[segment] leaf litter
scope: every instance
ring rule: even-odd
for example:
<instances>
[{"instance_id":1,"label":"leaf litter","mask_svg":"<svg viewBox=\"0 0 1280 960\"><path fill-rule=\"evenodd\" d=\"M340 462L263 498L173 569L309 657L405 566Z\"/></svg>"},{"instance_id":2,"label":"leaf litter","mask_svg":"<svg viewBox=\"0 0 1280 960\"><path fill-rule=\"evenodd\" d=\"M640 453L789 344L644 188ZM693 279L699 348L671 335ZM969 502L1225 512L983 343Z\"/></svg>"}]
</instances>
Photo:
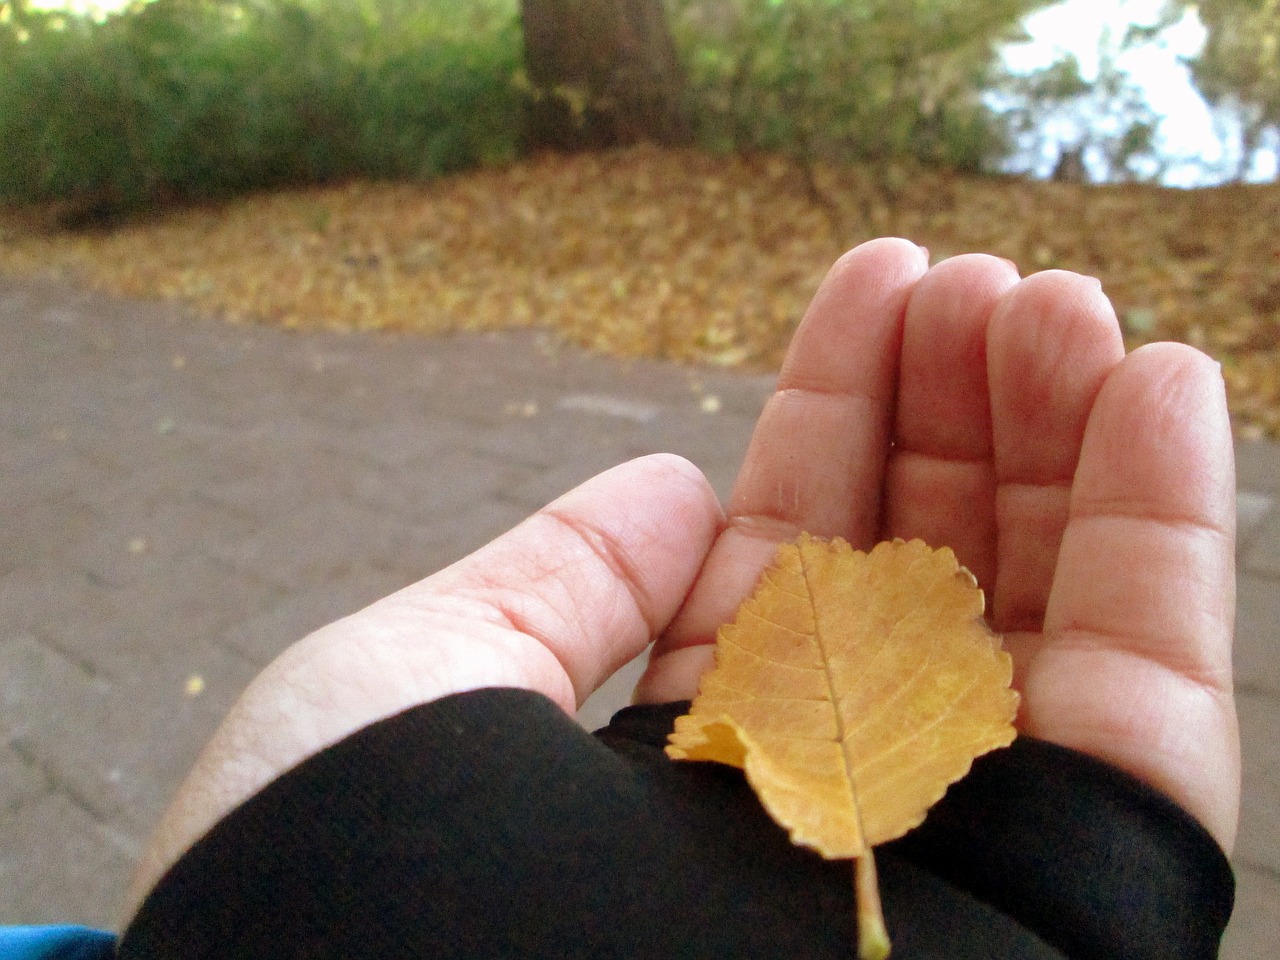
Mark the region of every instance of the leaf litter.
<instances>
[{"instance_id":1,"label":"leaf litter","mask_svg":"<svg viewBox=\"0 0 1280 960\"><path fill-rule=\"evenodd\" d=\"M1060 267L1099 276L1115 304L1129 345L1170 338L1204 349L1222 363L1238 435L1280 439L1280 192L1278 184L1183 190L1135 184L1098 186L957 175L943 171L821 167L811 170L778 156L732 156L641 146L599 154L540 156L507 168L481 170L423 183L351 183L278 192L170 212L107 230L72 232L49 227L55 211L0 211L0 272L53 272L115 294L179 300L234 321L269 323L296 329L383 330L429 334L532 327L553 331L570 343L613 354L757 370L776 369L797 322L828 266L844 249L873 236L904 235L930 248L936 261L958 252L983 251L1013 259L1025 273Z\"/></svg>"}]
</instances>

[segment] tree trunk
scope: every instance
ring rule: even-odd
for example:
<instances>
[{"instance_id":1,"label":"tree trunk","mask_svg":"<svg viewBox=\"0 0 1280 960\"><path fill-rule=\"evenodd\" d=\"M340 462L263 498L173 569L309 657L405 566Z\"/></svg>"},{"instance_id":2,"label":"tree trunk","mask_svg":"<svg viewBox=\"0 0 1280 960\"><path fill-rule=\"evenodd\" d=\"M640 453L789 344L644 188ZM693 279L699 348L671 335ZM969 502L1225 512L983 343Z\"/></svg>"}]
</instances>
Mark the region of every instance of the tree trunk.
<instances>
[{"instance_id":1,"label":"tree trunk","mask_svg":"<svg viewBox=\"0 0 1280 960\"><path fill-rule=\"evenodd\" d=\"M661 0L522 0L525 64L530 87L528 134L531 146L570 150L596 149L646 140L664 145L688 142L692 130L682 101L683 79Z\"/></svg>"},{"instance_id":2,"label":"tree trunk","mask_svg":"<svg viewBox=\"0 0 1280 960\"><path fill-rule=\"evenodd\" d=\"M1238 161L1234 179L1238 183L1245 183L1253 166L1254 160L1260 148L1265 124L1262 120L1246 116L1241 118L1242 123L1241 142L1241 153Z\"/></svg>"}]
</instances>

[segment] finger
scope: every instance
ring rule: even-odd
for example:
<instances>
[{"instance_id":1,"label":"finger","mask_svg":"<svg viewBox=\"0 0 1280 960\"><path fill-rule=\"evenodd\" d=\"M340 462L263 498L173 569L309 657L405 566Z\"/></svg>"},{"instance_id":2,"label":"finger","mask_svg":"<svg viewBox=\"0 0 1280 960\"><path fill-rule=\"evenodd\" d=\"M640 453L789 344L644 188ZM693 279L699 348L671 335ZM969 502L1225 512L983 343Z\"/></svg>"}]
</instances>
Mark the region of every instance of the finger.
<instances>
[{"instance_id":1,"label":"finger","mask_svg":"<svg viewBox=\"0 0 1280 960\"><path fill-rule=\"evenodd\" d=\"M922 539L934 546L949 545L982 586L990 590L995 571L995 483L986 348L988 322L1002 295L1019 281L1016 269L1011 262L981 254L951 258L932 268L912 291L905 317L893 445L887 469L884 538Z\"/></svg>"},{"instance_id":2,"label":"finger","mask_svg":"<svg viewBox=\"0 0 1280 960\"><path fill-rule=\"evenodd\" d=\"M570 684L571 692L535 686L571 712L620 667L642 652L668 625L685 599L721 524L722 515L717 498L703 474L689 462L671 455L654 455L609 470L549 505L511 532L452 567L396 596L399 602L430 617L443 609L479 609L487 621L532 639L555 660Z\"/></svg>"},{"instance_id":3,"label":"finger","mask_svg":"<svg viewBox=\"0 0 1280 960\"><path fill-rule=\"evenodd\" d=\"M1239 763L1232 689L1231 651L1234 613L1234 465L1228 412L1219 368L1211 359L1184 345L1158 344L1135 351L1106 380L1088 424L1041 644L1021 651L1025 710L1023 723L1027 731L1100 757L1162 789L1200 819L1228 850L1234 835L1239 789Z\"/></svg>"},{"instance_id":4,"label":"finger","mask_svg":"<svg viewBox=\"0 0 1280 960\"><path fill-rule=\"evenodd\" d=\"M927 253L907 240L888 239L869 242L846 254L830 271L797 331L782 368L776 390L764 408L729 503L730 523L735 532L763 533L771 540L781 526L790 537L803 528L816 535L841 535L860 546L871 546L879 526L881 491L895 397L903 315L912 288L927 269Z\"/></svg>"},{"instance_id":5,"label":"finger","mask_svg":"<svg viewBox=\"0 0 1280 960\"><path fill-rule=\"evenodd\" d=\"M988 361L996 474L997 567L992 590L991 620L996 631L1040 630L1066 519L1069 495L1089 411L1106 376L1124 356L1123 343L1113 309L1096 279L1054 270L1025 279L1006 294L992 316L988 330Z\"/></svg>"},{"instance_id":6,"label":"finger","mask_svg":"<svg viewBox=\"0 0 1280 960\"><path fill-rule=\"evenodd\" d=\"M800 530L827 536L841 535L860 547L872 544L880 525L880 499L892 417L903 312L912 287L927 269L927 252L906 240L885 239L863 244L840 259L825 278L796 333L781 370L777 389L762 412L730 500L728 524L715 543L691 596L675 622L656 644L649 669L637 689L637 700L656 701L690 696L707 661L705 652L663 659L681 649L713 642L717 627L731 617L781 543L794 538Z\"/></svg>"}]
</instances>

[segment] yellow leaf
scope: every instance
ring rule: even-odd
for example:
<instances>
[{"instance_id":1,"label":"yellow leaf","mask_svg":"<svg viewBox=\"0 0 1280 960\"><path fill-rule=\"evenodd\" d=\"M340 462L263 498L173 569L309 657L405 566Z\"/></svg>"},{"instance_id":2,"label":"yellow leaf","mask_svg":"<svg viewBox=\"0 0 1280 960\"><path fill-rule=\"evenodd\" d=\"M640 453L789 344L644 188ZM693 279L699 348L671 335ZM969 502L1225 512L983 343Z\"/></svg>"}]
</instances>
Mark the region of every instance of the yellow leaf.
<instances>
[{"instance_id":1,"label":"yellow leaf","mask_svg":"<svg viewBox=\"0 0 1280 960\"><path fill-rule=\"evenodd\" d=\"M842 540L828 542L804 535L795 543L782 546L755 593L719 632L715 667L704 678L689 715L678 719L666 753L675 758L714 760L742 767L771 815L791 832L793 840L832 858L854 857L869 845L896 838L921 822L927 809L969 768L974 757L1011 742L1018 697L1010 688L1012 662L982 620L983 594L949 548L933 551L921 541L882 543L869 554L855 551Z\"/></svg>"},{"instance_id":2,"label":"yellow leaf","mask_svg":"<svg viewBox=\"0 0 1280 960\"><path fill-rule=\"evenodd\" d=\"M827 858L865 858L859 869L860 923L883 931L874 896L869 847L896 838L920 823L949 785L967 772L975 757L1013 741L1018 695L1010 689L1012 662L982 619L984 595L950 549L933 550L921 541L880 543L867 555L838 539L830 542L803 535L795 543L783 545L754 593L718 633L715 667L704 677L689 714L678 719L665 752L674 759L717 761L742 768L768 813L789 832L792 842L814 849ZM868 947L863 929L864 956L882 955Z\"/></svg>"}]
</instances>

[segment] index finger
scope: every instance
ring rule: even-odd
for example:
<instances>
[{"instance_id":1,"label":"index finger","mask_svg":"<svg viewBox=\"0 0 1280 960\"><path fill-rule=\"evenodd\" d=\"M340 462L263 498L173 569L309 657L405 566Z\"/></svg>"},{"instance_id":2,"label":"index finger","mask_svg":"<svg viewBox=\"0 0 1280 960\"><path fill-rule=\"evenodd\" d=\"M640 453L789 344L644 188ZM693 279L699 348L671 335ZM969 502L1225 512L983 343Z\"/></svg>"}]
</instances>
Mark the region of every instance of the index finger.
<instances>
[{"instance_id":1,"label":"index finger","mask_svg":"<svg viewBox=\"0 0 1280 960\"><path fill-rule=\"evenodd\" d=\"M782 543L791 540L802 530L821 536L843 536L858 548L871 546L880 524L880 501L894 409L903 316L912 289L928 268L928 253L906 239L880 239L863 244L841 257L825 277L790 346L776 389L761 414L729 502L727 523L709 554L691 594L670 629L656 642L648 671L637 690L637 700L654 701L692 695L697 666L666 673L662 659L691 647L713 643L717 627L731 617Z\"/></svg>"}]
</instances>

